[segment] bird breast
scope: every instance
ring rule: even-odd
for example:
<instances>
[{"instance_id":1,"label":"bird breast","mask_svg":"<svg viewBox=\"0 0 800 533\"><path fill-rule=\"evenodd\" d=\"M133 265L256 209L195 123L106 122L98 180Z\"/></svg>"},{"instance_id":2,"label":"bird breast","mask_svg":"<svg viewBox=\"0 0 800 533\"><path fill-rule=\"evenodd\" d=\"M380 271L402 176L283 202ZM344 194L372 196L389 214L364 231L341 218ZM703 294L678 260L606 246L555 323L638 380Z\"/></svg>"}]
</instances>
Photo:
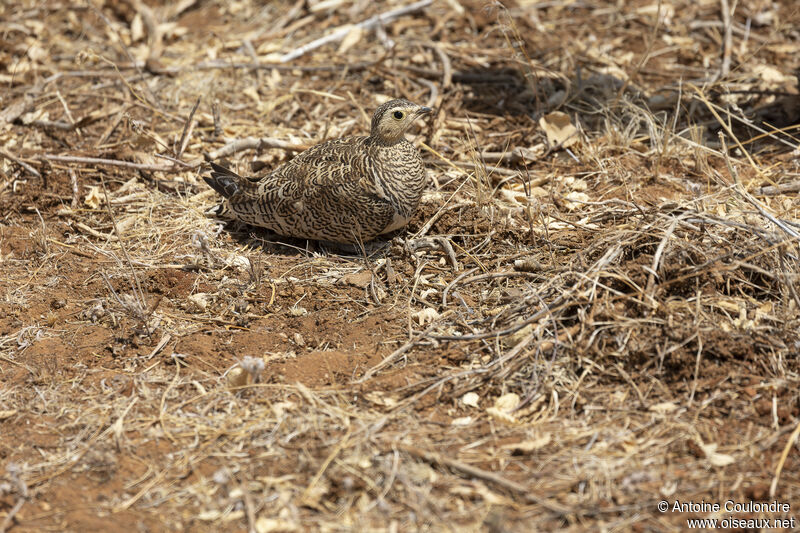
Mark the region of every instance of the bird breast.
<instances>
[{"instance_id":1,"label":"bird breast","mask_svg":"<svg viewBox=\"0 0 800 533\"><path fill-rule=\"evenodd\" d=\"M410 142L403 140L396 144L388 147L382 147L372 159L372 171L377 194L388 200L394 207L397 214L390 227L397 229L406 223L417 206L426 182L426 177L423 163L418 151Z\"/></svg>"}]
</instances>

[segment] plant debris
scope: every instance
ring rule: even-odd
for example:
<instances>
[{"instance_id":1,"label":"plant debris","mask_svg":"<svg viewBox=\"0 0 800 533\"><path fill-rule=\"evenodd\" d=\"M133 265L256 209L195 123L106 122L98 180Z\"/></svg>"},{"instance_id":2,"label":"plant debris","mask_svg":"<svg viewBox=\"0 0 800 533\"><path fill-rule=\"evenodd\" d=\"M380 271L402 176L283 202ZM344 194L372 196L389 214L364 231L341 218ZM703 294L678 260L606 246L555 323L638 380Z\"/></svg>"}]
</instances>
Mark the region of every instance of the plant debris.
<instances>
[{"instance_id":1,"label":"plant debris","mask_svg":"<svg viewBox=\"0 0 800 533\"><path fill-rule=\"evenodd\" d=\"M424 530L512 531L685 529L688 513L659 512L658 501L800 501L800 306L799 95L800 15L794 2L594 2L337 0L61 3L24 1L0 6L0 147L0 531L177 530L215 531ZM210 217L218 198L201 180L209 161L222 161L239 172L275 167L316 142L368 132L371 110L398 96L437 110L409 133L425 158L431 182L410 225L384 244L348 253Z\"/></svg>"}]
</instances>

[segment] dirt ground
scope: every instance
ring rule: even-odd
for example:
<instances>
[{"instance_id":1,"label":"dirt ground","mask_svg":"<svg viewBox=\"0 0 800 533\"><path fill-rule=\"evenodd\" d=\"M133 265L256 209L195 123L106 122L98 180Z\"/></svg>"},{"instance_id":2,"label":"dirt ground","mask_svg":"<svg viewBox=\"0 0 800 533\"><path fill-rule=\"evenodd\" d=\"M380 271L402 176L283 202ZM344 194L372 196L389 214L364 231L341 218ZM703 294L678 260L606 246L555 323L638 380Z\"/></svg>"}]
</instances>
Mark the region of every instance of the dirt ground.
<instances>
[{"instance_id":1,"label":"dirt ground","mask_svg":"<svg viewBox=\"0 0 800 533\"><path fill-rule=\"evenodd\" d=\"M431 2L346 0L253 2L249 0L50 2L16 0L0 7L0 532L57 531L684 531L690 519L720 519L719 528L743 531L800 529L800 245L800 95L800 8L794 0L578 2L435 0ZM395 96L437 108L409 134L424 156L431 183L410 226L354 255L220 220L207 214L219 198L202 180L209 160L225 162L242 173L275 166L323 139L367 134L373 108Z\"/></svg>"}]
</instances>

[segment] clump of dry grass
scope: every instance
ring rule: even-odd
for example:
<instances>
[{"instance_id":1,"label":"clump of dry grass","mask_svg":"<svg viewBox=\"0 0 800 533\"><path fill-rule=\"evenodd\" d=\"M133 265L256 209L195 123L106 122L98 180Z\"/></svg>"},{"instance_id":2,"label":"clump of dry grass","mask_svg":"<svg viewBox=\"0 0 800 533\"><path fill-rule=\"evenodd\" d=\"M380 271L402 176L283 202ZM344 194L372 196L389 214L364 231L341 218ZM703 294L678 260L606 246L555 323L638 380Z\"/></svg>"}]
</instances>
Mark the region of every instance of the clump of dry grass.
<instances>
[{"instance_id":1,"label":"clump of dry grass","mask_svg":"<svg viewBox=\"0 0 800 533\"><path fill-rule=\"evenodd\" d=\"M14 57L0 128L5 147L0 200L9 213L0 227L0 369L5 468L0 484L1 528L63 526L77 530L94 520L164 529L287 531L304 529L485 530L682 527L684 516L657 513L658 500L797 499L798 274L796 168L786 150L798 147L791 128L768 122L789 81L763 69L766 56L791 64L780 48L752 44L790 40L782 26L755 26L731 48L739 23L705 6L663 5L661 13L629 7L527 6L491 11L463 2L435 3L377 28L342 32L343 44L302 48L354 19L369 21L383 6L348 1L256 7L246 2L122 9L85 7L77 20L57 8L9 8L23 21L10 38L33 52ZM205 214L217 199L198 179L206 159L229 158L241 170L278 163L321 139L366 132L368 111L388 96L403 96L438 107L432 123L414 132L434 178L407 235L359 256L340 255L251 228L226 225ZM90 509L74 513L63 484L82 489ZM229 20L230 27L184 32L199 17ZM574 132L549 138L564 116ZM275 61L293 49L306 52L287 65ZM747 1L736 9L756 17L759 7ZM62 56L40 55L45 45L63 48ZM724 67L719 54L736 59L736 68ZM550 19L573 32L567 41ZM49 22L33 37L38 15ZM80 29L81 42L64 37Z\"/></svg>"}]
</instances>

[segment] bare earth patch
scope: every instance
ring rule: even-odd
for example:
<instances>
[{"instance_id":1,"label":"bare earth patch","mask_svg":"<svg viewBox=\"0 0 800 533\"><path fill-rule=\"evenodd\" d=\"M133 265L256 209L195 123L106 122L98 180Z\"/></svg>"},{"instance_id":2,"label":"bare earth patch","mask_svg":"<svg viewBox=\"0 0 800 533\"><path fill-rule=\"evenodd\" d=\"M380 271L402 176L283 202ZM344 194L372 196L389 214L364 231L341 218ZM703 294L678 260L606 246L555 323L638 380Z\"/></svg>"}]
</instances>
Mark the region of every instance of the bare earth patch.
<instances>
[{"instance_id":1,"label":"bare earth patch","mask_svg":"<svg viewBox=\"0 0 800 533\"><path fill-rule=\"evenodd\" d=\"M0 7L0 531L70 531L681 531L690 519L793 519L800 528L800 286L800 173L798 169L800 10L795 2L556 2L457 0L412 1L143 2L16 2ZM411 130L432 181L409 228L353 256L254 228L226 224L206 214L219 199L201 180L209 160L227 160L239 173L274 166L323 139L366 134L372 109L394 96L437 108L433 116ZM674 502L723 503L787 503L791 510L736 509L673 509Z\"/></svg>"}]
</instances>

